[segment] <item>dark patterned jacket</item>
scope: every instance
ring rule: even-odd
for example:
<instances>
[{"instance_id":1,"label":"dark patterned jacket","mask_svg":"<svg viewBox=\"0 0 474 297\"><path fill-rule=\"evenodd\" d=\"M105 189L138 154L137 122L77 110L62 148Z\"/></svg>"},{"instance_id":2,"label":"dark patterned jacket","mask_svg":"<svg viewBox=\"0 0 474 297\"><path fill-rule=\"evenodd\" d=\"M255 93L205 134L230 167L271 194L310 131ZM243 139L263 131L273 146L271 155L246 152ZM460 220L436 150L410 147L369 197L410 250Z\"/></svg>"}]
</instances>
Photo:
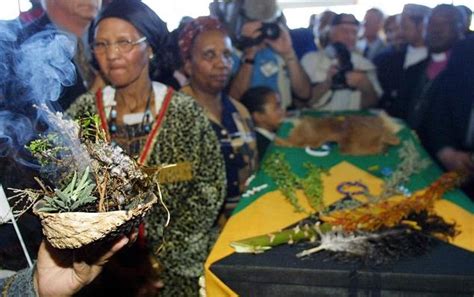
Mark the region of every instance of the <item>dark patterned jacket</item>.
<instances>
[{"instance_id":1,"label":"dark patterned jacket","mask_svg":"<svg viewBox=\"0 0 474 297\"><path fill-rule=\"evenodd\" d=\"M216 232L212 233L214 224L224 201L226 189L225 171L223 158L220 152L219 143L209 121L203 111L191 97L179 92L174 92L167 109L147 166L154 166L184 162L191 162L193 176L192 180L172 183L162 184L161 189L164 200L171 214L171 220L168 227L164 227L167 216L162 206L156 206L146 218L146 225L147 237L154 251L161 247L162 249L158 257L165 270L161 277L166 285L160 292L160 296L193 296L198 294L198 277L203 274L203 265L216 237ZM68 113L74 118L89 112L93 114L98 112L96 104L96 96L87 92L78 98L69 108ZM110 86L103 90L103 99L105 114L109 116L111 107L114 103L115 91ZM153 87L156 101L166 93L166 86L153 81Z\"/></svg>"},{"instance_id":2,"label":"dark patterned jacket","mask_svg":"<svg viewBox=\"0 0 474 297\"><path fill-rule=\"evenodd\" d=\"M72 102L80 95L87 91L86 87L84 84L83 79L77 66L75 64L75 78L74 82L70 85L64 86L58 99L59 106L55 106L58 108L67 109ZM22 43L35 34L49 28L56 28L45 13L42 17L34 21L26 26L20 33L18 37L18 42ZM71 60L72 63L75 63L74 60Z\"/></svg>"}]
</instances>

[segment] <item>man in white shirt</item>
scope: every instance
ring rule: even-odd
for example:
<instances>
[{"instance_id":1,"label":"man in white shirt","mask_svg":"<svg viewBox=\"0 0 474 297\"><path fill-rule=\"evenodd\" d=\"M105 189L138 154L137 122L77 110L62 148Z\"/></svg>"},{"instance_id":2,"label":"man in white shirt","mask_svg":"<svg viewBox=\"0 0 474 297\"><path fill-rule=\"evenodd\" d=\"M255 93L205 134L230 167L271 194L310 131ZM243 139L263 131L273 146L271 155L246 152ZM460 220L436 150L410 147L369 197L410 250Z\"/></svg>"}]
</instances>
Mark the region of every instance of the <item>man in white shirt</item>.
<instances>
[{"instance_id":1,"label":"man in white shirt","mask_svg":"<svg viewBox=\"0 0 474 297\"><path fill-rule=\"evenodd\" d=\"M308 53L303 57L301 62L313 85L311 98L308 105L313 108L323 110L356 110L368 108L376 105L379 97L382 91L376 77L375 67L371 62L355 51L359 23L352 14L339 14L332 20L329 36L330 43L325 49L314 53Z\"/></svg>"}]
</instances>

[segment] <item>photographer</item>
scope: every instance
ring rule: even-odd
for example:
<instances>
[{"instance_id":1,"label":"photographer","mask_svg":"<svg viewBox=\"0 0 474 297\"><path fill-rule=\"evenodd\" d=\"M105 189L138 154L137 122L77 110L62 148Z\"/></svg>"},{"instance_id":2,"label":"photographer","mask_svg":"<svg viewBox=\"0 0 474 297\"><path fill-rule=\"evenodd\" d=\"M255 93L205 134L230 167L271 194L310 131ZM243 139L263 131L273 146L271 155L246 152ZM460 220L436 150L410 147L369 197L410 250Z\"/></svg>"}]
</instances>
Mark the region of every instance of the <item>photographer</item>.
<instances>
[{"instance_id":1,"label":"photographer","mask_svg":"<svg viewBox=\"0 0 474 297\"><path fill-rule=\"evenodd\" d=\"M323 50L313 53L308 53L302 59L302 64L304 69L309 76L313 85L311 99L307 102L309 107L325 110L356 110L368 108L375 106L382 92L381 88L376 78L375 67L371 62L355 51L359 23L352 14L338 14L332 21L329 36L329 43Z\"/></svg>"},{"instance_id":2,"label":"photographer","mask_svg":"<svg viewBox=\"0 0 474 297\"><path fill-rule=\"evenodd\" d=\"M248 89L255 86L267 86L278 92L282 100L283 107L286 108L292 104L292 92L299 98L308 98L310 94L310 83L306 74L301 66L293 48L291 39L288 30L282 22L281 14L274 1L245 1L242 10L245 19L236 40L236 44L239 50L234 65L234 76L230 84L230 96L237 99Z\"/></svg>"}]
</instances>

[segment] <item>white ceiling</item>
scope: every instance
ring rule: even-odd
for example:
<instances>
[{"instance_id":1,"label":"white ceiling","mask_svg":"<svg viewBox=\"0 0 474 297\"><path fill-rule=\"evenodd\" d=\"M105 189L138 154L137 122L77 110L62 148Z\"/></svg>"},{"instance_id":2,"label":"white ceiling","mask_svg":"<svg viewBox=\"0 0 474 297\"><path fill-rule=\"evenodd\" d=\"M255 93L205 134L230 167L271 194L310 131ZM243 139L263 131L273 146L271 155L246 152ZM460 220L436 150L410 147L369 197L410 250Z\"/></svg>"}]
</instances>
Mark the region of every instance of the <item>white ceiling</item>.
<instances>
[{"instance_id":1,"label":"white ceiling","mask_svg":"<svg viewBox=\"0 0 474 297\"><path fill-rule=\"evenodd\" d=\"M284 9L287 8L313 7L319 7L323 6L323 7L343 5L352 5L357 4L357 0L277 0L278 3L280 7Z\"/></svg>"}]
</instances>

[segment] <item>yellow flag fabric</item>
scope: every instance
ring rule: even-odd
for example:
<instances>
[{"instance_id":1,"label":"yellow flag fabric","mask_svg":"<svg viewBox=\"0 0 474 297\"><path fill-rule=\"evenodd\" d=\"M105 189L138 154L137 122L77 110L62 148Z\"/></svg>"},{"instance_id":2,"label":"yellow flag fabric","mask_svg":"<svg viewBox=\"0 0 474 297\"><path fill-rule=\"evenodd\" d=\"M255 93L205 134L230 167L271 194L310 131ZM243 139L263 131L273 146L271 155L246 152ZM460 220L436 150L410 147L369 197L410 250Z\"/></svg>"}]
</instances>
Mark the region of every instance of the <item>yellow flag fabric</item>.
<instances>
[{"instance_id":1,"label":"yellow flag fabric","mask_svg":"<svg viewBox=\"0 0 474 297\"><path fill-rule=\"evenodd\" d=\"M306 213L296 213L293 208L279 191L272 191L260 197L247 207L230 218L209 256L205 264L206 291L208 297L239 296L210 271L210 266L217 261L232 254L234 250L230 246L230 242L281 230L307 217ZM330 169L330 175L323 177L324 187L324 204L328 205L342 199L343 195L337 191L337 187L340 183L348 181L359 181L367 186L371 193L376 194L381 193L382 180L347 162L343 161ZM453 244L474 252L474 215L447 200L437 201L435 208L438 214L449 221L455 221L459 227L460 234L455 239ZM298 191L297 195L299 202L309 212L311 209L302 192Z\"/></svg>"}]
</instances>

